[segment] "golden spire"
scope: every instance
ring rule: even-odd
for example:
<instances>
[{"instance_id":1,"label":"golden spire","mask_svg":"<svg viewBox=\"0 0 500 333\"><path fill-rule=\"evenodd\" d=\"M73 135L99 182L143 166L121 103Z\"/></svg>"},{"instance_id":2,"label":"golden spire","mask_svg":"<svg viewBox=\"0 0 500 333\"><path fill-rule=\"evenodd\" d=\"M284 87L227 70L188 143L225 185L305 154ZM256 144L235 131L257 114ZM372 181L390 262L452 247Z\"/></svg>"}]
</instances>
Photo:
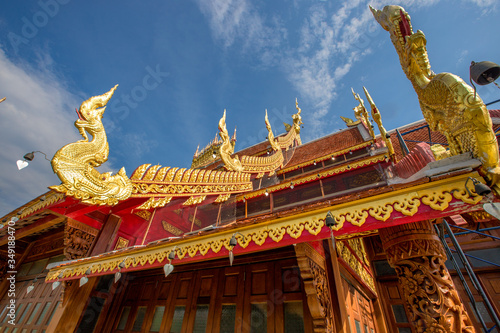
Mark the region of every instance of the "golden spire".
<instances>
[{"instance_id":1,"label":"golden spire","mask_svg":"<svg viewBox=\"0 0 500 333\"><path fill-rule=\"evenodd\" d=\"M231 141L226 127L226 109L224 109L224 113L222 117L219 122L219 134L222 140L222 143L219 149L220 156L226 168L231 171L235 171L239 172L243 171L243 167L237 155L233 159L231 156L234 151L234 146Z\"/></svg>"},{"instance_id":2,"label":"golden spire","mask_svg":"<svg viewBox=\"0 0 500 333\"><path fill-rule=\"evenodd\" d=\"M376 137L375 136L371 122L370 122L368 113L364 104L364 102L362 98L358 94L354 92L353 88L351 88L352 93L354 97L359 103L359 105L354 108L353 108L355 115L356 119L357 119L364 122L368 129L370 134L374 139Z\"/></svg>"},{"instance_id":3,"label":"golden spire","mask_svg":"<svg viewBox=\"0 0 500 333\"><path fill-rule=\"evenodd\" d=\"M236 125L234 131L232 138L231 139L232 142L234 142L236 141Z\"/></svg>"},{"instance_id":4,"label":"golden spire","mask_svg":"<svg viewBox=\"0 0 500 333\"><path fill-rule=\"evenodd\" d=\"M364 92L371 107L371 111L372 117L377 124L383 140L384 140L388 149L389 153L390 156L393 157L395 153L394 150L390 137L382 124L381 115L373 100L365 87L363 87Z\"/></svg>"},{"instance_id":5,"label":"golden spire","mask_svg":"<svg viewBox=\"0 0 500 333\"><path fill-rule=\"evenodd\" d=\"M299 127L303 124L301 116L300 117L301 110L298 105L298 102L296 97L296 108L298 112L297 113L292 115L293 122L293 126L295 130L296 134L296 138L298 145L301 145L300 130L301 127Z\"/></svg>"}]
</instances>

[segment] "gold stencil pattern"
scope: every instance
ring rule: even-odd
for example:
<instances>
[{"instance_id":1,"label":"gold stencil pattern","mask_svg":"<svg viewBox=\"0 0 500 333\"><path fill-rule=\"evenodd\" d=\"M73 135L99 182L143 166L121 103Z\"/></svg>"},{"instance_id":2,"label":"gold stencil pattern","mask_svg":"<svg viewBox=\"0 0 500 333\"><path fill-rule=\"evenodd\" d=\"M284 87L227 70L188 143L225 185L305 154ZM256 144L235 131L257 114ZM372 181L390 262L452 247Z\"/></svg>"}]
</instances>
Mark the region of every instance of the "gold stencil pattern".
<instances>
[{"instance_id":1,"label":"gold stencil pattern","mask_svg":"<svg viewBox=\"0 0 500 333\"><path fill-rule=\"evenodd\" d=\"M116 250L128 247L129 241L129 240L122 237L118 237L117 243L116 244L114 250Z\"/></svg>"}]
</instances>

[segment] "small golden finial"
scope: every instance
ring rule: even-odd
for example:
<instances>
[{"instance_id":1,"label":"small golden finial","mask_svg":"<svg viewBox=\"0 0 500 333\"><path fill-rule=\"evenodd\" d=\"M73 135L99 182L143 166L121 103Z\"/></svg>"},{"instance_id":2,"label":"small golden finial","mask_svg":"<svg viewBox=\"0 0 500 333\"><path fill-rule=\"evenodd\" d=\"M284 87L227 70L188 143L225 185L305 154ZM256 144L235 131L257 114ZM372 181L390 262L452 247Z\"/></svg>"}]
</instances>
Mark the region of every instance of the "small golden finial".
<instances>
[{"instance_id":1,"label":"small golden finial","mask_svg":"<svg viewBox=\"0 0 500 333\"><path fill-rule=\"evenodd\" d=\"M236 125L234 131L231 141L236 141L236 130L237 132Z\"/></svg>"},{"instance_id":2,"label":"small golden finial","mask_svg":"<svg viewBox=\"0 0 500 333\"><path fill-rule=\"evenodd\" d=\"M369 103L371 107L371 114L373 119L378 126L381 134L381 138L384 140L389 151L389 155L393 158L394 158L395 154L394 150L390 136L387 132L382 123L381 116L381 115L372 98L365 87L363 87L364 92Z\"/></svg>"},{"instance_id":3,"label":"small golden finial","mask_svg":"<svg viewBox=\"0 0 500 333\"><path fill-rule=\"evenodd\" d=\"M296 108L298 112L297 113L299 116L301 112L301 108L299 108L297 98L296 99Z\"/></svg>"}]
</instances>

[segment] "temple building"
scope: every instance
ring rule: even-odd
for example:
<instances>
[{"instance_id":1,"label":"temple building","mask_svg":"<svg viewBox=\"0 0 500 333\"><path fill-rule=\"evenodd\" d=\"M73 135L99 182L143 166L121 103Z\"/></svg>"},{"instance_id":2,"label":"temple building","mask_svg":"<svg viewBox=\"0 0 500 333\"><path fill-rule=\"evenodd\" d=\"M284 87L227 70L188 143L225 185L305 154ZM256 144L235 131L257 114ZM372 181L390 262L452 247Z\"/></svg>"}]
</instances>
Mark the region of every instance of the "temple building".
<instances>
[{"instance_id":1,"label":"temple building","mask_svg":"<svg viewBox=\"0 0 500 333\"><path fill-rule=\"evenodd\" d=\"M409 332L499 332L500 294L500 165L496 132L500 127L500 110L488 110L477 93L459 77L448 73L434 74L430 69L422 31L413 33L409 15L399 6L388 6L381 10L372 9L374 16L391 37L407 77L412 81L426 119L389 131L383 127L383 112L363 86L363 96L353 91L354 116L349 110L339 110L346 128L310 142L301 142L302 114L298 101L283 134L275 136L266 112L263 123L268 131L267 140L235 153L236 132L231 136L226 127L226 112L221 113L218 136L202 149L197 148L190 168L145 164L138 167L128 176L123 168L116 174L101 174L94 168L107 161L108 143L101 117L116 88L82 102L75 125L84 139L62 147L50 161L61 183L0 219L0 333L83 332L326 332L374 333ZM15 233L15 254L10 242Z\"/></svg>"}]
</instances>

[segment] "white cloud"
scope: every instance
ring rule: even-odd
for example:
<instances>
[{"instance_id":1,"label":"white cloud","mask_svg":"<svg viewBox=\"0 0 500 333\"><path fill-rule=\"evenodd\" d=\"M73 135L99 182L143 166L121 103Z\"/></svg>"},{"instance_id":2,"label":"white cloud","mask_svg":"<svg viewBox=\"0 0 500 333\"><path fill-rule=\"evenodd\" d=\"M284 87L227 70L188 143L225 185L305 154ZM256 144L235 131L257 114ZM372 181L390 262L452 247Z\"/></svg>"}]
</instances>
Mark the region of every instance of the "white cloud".
<instances>
[{"instance_id":1,"label":"white cloud","mask_svg":"<svg viewBox=\"0 0 500 333\"><path fill-rule=\"evenodd\" d=\"M31 162L29 167L19 171L16 166L16 160L21 159L25 153L38 150L44 152L50 160L54 153L65 144L81 139L73 124L76 118L75 109L82 101L66 89L56 77L46 66L50 66L51 60L49 56L40 57L39 68L35 69L22 64L17 64L7 58L4 52L0 48L0 96L8 98L0 104L0 196L2 200L0 204L0 217L47 191L48 186L59 184L59 180L53 173L49 162L40 154L35 154L35 159Z\"/></svg>"},{"instance_id":2,"label":"white cloud","mask_svg":"<svg viewBox=\"0 0 500 333\"><path fill-rule=\"evenodd\" d=\"M264 29L261 17L251 7L246 0L217 0L213 1L199 1L198 3L201 11L208 19L214 38L221 41L225 47L229 47L238 39L243 36L246 36L247 40L258 44L262 43L262 38L267 37L263 35Z\"/></svg>"},{"instance_id":3,"label":"white cloud","mask_svg":"<svg viewBox=\"0 0 500 333\"><path fill-rule=\"evenodd\" d=\"M214 39L222 43L226 49L241 41L243 51L250 51L258 55L263 65L268 66L275 63L274 57L276 52L280 45L282 40L287 38L287 31L281 25L280 20L276 17L269 17L267 26L264 22L264 19L252 5L248 0L217 0L209 1L199 0L198 4L201 11L208 20Z\"/></svg>"},{"instance_id":4,"label":"white cloud","mask_svg":"<svg viewBox=\"0 0 500 333\"><path fill-rule=\"evenodd\" d=\"M361 5L361 1L350 1L345 3L330 17L322 4L313 5L309 10L309 14L302 24L300 36L301 47L288 53L289 57L286 61L289 79L307 103L313 105L314 112L308 116L307 122L310 129L309 133L314 133L314 138L324 135L328 130L329 125L324 119L337 95L335 91L339 83L350 70L352 66L360 57L368 52L366 46L359 43L359 38L365 34L369 26L368 22L371 14L366 7L361 16L350 16L353 11L359 12L360 8L355 8Z\"/></svg>"},{"instance_id":5,"label":"white cloud","mask_svg":"<svg viewBox=\"0 0 500 333\"><path fill-rule=\"evenodd\" d=\"M291 5L297 13L306 13L301 21L293 22L298 27L298 36L290 36L291 32L283 28L283 24L271 24L246 0L226 0L206 1L198 0L201 10L208 19L214 37L228 47L234 44L239 39L246 40L246 46L256 54L266 46L274 45L260 59L268 65L272 62L279 65L302 99L314 108L302 116L314 137L304 139L308 140L327 134L333 120L324 121L333 103L337 96L335 90L349 72L353 65L372 52L371 43L380 34L385 33L378 25L374 19L368 5L381 9L387 4L385 0L343 0L340 5L322 1L294 1ZM416 9L435 5L440 0L395 0L392 4L400 4L410 11ZM474 3L485 10L493 10L496 6L496 0L462 0ZM291 40L295 38L299 40L294 48L278 41L276 36L287 36ZM335 7L334 12L330 11Z\"/></svg>"}]
</instances>

